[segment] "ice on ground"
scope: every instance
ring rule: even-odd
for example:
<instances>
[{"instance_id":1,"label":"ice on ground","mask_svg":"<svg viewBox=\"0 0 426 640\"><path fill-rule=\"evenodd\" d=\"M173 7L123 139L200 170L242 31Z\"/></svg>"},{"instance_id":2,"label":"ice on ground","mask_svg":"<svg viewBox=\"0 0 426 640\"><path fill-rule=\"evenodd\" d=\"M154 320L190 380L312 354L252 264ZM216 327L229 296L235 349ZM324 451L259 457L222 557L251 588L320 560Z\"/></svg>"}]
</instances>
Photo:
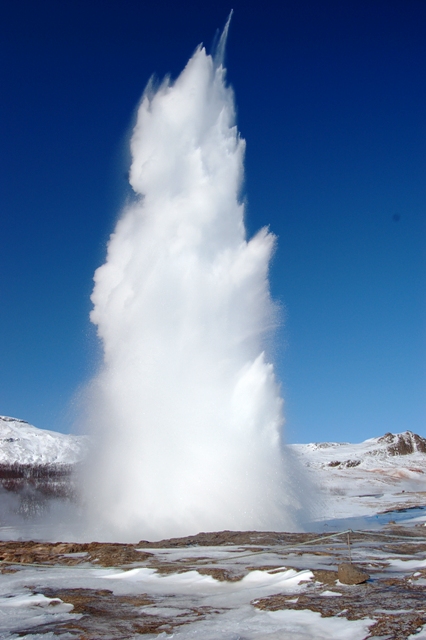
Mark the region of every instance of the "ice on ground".
<instances>
[{"instance_id":1,"label":"ice on ground","mask_svg":"<svg viewBox=\"0 0 426 640\"><path fill-rule=\"evenodd\" d=\"M273 574L259 570L250 571L243 579L236 582L222 582L194 571L162 575L149 568L142 568L125 571L114 569L96 569L84 566L63 568L58 566L41 568L33 567L23 568L12 574L0 574L0 624L5 640L12 640L17 632L27 629L35 632L24 637L35 640L39 637L47 640L48 636L37 634L37 627L54 622L58 623L78 616L72 613L72 605L63 602L57 598L48 598L36 591L45 588L111 589L115 595L148 593L158 600L157 604L144 607L144 613L171 619L195 606L212 607L215 612L203 620L193 622L178 628L171 634L152 634L135 637L167 639L176 638L183 640L194 638L206 640L235 640L243 637L247 640L278 640L312 638L360 640L365 636L370 620L349 621L343 618L321 618L320 614L309 611L260 611L250 603L255 599L278 593L302 593L314 575L309 571L283 570ZM73 636L59 633L54 638L65 638ZM30 590L27 585L33 585Z\"/></svg>"},{"instance_id":2,"label":"ice on ground","mask_svg":"<svg viewBox=\"0 0 426 640\"><path fill-rule=\"evenodd\" d=\"M137 593L146 592L165 595L170 592L201 597L206 605L221 606L237 605L245 602L249 599L258 598L277 593L288 592L295 593L303 590L301 583L309 581L313 578L312 572L307 570L297 571L290 569L271 574L266 571L255 570L250 572L243 578L237 582L219 581L209 575L202 575L196 571L191 571L162 575L149 568L137 568L126 571L105 575L105 579L113 583L114 592L117 588L114 583L118 581L125 582L130 590L135 589Z\"/></svg>"},{"instance_id":3,"label":"ice on ground","mask_svg":"<svg viewBox=\"0 0 426 640\"><path fill-rule=\"evenodd\" d=\"M18 630L32 629L43 624L64 621L69 618L79 618L80 616L72 613L73 605L62 602L59 598L47 598L42 594L32 593L27 589L18 594L10 593L5 594L0 597L0 631L4 634ZM9 635L2 635L6 639Z\"/></svg>"},{"instance_id":4,"label":"ice on ground","mask_svg":"<svg viewBox=\"0 0 426 640\"><path fill-rule=\"evenodd\" d=\"M426 640L426 626L423 626L421 630L417 633L408 636L407 640Z\"/></svg>"},{"instance_id":5,"label":"ice on ground","mask_svg":"<svg viewBox=\"0 0 426 640\"><path fill-rule=\"evenodd\" d=\"M404 571L402 572L411 571L415 571L419 569L426 569L426 560L403 560L395 558L396 559L389 559L388 561L391 568L396 571Z\"/></svg>"},{"instance_id":6,"label":"ice on ground","mask_svg":"<svg viewBox=\"0 0 426 640\"><path fill-rule=\"evenodd\" d=\"M216 640L313 640L363 640L368 632L368 626L372 624L372 620L367 619L363 620L351 621L338 617L322 618L320 614L309 610L296 611L292 610L267 612L255 610L247 606L228 612L220 617L220 621L203 621L192 625L190 629L181 628L171 635L156 636L165 640L171 639L186 640L194 639Z\"/></svg>"},{"instance_id":7,"label":"ice on ground","mask_svg":"<svg viewBox=\"0 0 426 640\"><path fill-rule=\"evenodd\" d=\"M423 609L421 591L426 570L424 555L425 539L414 525L398 535L384 531L355 533L351 547L352 559L371 572L372 581L360 590L337 583L337 564L347 560L348 550L346 536L307 540L303 537L286 544L203 546L164 548L149 547L149 555L141 551L141 561L137 560L127 568L105 568L85 562L76 566L52 565L29 566L14 564L11 573L0 573L0 627L6 640L22 637L26 629L28 639L37 640L42 628L65 640L72 636L62 634L62 626L66 620L71 626L76 615L67 599L73 600L73 591L89 590L96 595L96 606L109 606L106 602L117 603L116 625L122 622L122 602L134 602L137 625L142 618L156 630L141 634L131 631L129 637L147 640L287 640L315 638L364 640L367 636L369 627L390 617L393 624L410 624L408 635L415 628L417 612ZM386 583L389 578L400 581L388 598ZM92 624L89 614L76 624ZM354 611L365 618L349 621ZM109 630L111 622L108 616L104 623ZM2 627L1 622L6 616L8 624ZM393 622L399 616L404 622ZM308 610L311 603L316 611ZM384 578L384 587L378 584Z\"/></svg>"}]
</instances>

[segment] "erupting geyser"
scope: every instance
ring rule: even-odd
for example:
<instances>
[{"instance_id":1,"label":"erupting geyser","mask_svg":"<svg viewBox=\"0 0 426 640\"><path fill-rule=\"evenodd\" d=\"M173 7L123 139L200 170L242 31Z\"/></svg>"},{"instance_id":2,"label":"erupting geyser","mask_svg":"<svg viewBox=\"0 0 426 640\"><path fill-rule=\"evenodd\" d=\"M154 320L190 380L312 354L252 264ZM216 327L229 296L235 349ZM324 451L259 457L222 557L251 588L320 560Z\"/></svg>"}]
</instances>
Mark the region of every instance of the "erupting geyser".
<instances>
[{"instance_id":1,"label":"erupting geyser","mask_svg":"<svg viewBox=\"0 0 426 640\"><path fill-rule=\"evenodd\" d=\"M268 266L276 238L265 228L247 241L240 193L243 177L244 141L236 130L233 91L226 85L222 54L227 31L226 27L214 58L200 45L175 83L167 79L157 88L149 83L140 104L131 141L130 185L138 196L126 206L109 241L106 262L96 272L91 319L97 326L104 350L104 362L92 385L90 419L98 435L90 465L87 500L100 537L122 539L160 538L221 529L295 529L298 503L292 488L292 474L284 457L280 434L283 425L282 402L272 366L264 354L265 338L277 324L277 311L269 293Z\"/></svg>"}]
</instances>

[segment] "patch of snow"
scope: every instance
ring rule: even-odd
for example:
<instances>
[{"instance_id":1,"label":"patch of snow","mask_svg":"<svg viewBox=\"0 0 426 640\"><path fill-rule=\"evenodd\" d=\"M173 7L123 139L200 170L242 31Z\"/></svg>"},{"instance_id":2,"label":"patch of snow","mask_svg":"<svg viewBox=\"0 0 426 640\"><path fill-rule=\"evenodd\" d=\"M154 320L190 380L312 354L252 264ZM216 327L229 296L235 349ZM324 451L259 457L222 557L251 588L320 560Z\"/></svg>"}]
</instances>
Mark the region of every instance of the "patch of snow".
<instances>
[{"instance_id":1,"label":"patch of snow","mask_svg":"<svg viewBox=\"0 0 426 640\"><path fill-rule=\"evenodd\" d=\"M88 436L81 436L69 435L37 428L22 420L4 416L0 416L0 464L41 465L51 464L62 465L72 465L83 460L88 448L89 442Z\"/></svg>"},{"instance_id":2,"label":"patch of snow","mask_svg":"<svg viewBox=\"0 0 426 640\"><path fill-rule=\"evenodd\" d=\"M426 568L426 560L405 560L389 558L388 561L389 565L393 570L398 571L403 571L403 572Z\"/></svg>"},{"instance_id":3,"label":"patch of snow","mask_svg":"<svg viewBox=\"0 0 426 640\"><path fill-rule=\"evenodd\" d=\"M72 606L58 599L50 599L31 591L26 585L34 585L31 589L36 592L38 585L55 589L65 588L102 589L108 580L108 589L117 595L130 595L146 593L154 596L158 604L154 606L150 604L143 608L144 613L162 616L166 619L181 614L195 606L214 607L215 612L202 619L177 627L172 634L163 633L149 638L184 640L235 640L239 638L250 640L362 640L367 635L369 626L373 621L369 619L349 621L342 617L321 618L321 614L307 610L289 610L269 611L259 610L251 604L255 599L282 592L302 592L306 587L306 580L312 577L311 572L289 570L270 575L267 571L253 571L237 583L220 582L208 576L202 576L196 571L176 574L160 575L151 569L123 571L115 569L96 569L87 565L78 567L57 566L38 568L30 567L20 568L16 574L0 574L0 626L7 618L7 626L2 626L4 640L14 640L18 631L26 628L35 632L26 636L30 640L38 640L37 627L42 624L63 622L80 616L72 613ZM68 638L60 633L53 638ZM136 634L134 638L147 638ZM43 640L50 636L42 635Z\"/></svg>"},{"instance_id":4,"label":"patch of snow","mask_svg":"<svg viewBox=\"0 0 426 640\"><path fill-rule=\"evenodd\" d=\"M13 593L6 594L0 597L0 627L3 633L10 632L20 629L31 629L42 624L47 624L53 621L56 622L73 618L78 618L82 616L70 614L74 606L64 603L58 598L48 598L41 594L36 594L26 591L17 594ZM7 638L7 635L2 635L1 638Z\"/></svg>"},{"instance_id":5,"label":"patch of snow","mask_svg":"<svg viewBox=\"0 0 426 640\"><path fill-rule=\"evenodd\" d=\"M248 606L222 614L220 618L207 620L194 623L189 626L178 629L171 635L156 636L165 640L173 639L180 640L200 639L205 640L235 640L244 638L244 640L313 640L363 640L368 632L368 627L373 623L369 619L350 621L343 618L333 617L322 618L319 613L307 610L258 611Z\"/></svg>"}]
</instances>

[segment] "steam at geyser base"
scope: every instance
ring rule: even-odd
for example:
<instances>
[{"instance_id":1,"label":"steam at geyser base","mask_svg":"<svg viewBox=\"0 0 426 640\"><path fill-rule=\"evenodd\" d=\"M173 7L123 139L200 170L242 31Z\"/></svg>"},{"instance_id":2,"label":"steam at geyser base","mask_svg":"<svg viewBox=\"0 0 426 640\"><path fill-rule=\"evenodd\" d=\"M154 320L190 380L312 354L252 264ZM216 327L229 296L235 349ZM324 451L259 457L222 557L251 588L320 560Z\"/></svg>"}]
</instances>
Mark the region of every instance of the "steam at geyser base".
<instances>
[{"instance_id":1,"label":"steam at geyser base","mask_svg":"<svg viewBox=\"0 0 426 640\"><path fill-rule=\"evenodd\" d=\"M267 270L276 239L265 227L248 241L244 224L244 206L240 200L245 143L236 129L233 91L226 84L223 54L228 24L213 58L200 45L175 83L167 79L157 88L150 81L142 97L131 141L130 183L137 197L125 207L109 241L106 262L96 271L91 320L97 326L104 350L104 363L91 386L89 420L96 437L86 480L86 501L99 539L123 540L157 539L215 530L293 530L300 527L296 516L301 507L293 485L294 475L281 442L283 404L273 370L264 353L265 339L277 325L277 309L270 297Z\"/></svg>"}]
</instances>

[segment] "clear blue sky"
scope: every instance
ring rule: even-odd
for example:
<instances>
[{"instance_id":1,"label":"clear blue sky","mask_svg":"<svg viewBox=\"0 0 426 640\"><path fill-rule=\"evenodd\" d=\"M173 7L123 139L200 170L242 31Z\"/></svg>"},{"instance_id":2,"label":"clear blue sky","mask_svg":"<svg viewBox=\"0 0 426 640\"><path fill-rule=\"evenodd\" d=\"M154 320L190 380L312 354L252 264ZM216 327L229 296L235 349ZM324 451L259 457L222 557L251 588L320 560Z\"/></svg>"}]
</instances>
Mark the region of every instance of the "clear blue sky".
<instances>
[{"instance_id":1,"label":"clear blue sky","mask_svg":"<svg viewBox=\"0 0 426 640\"><path fill-rule=\"evenodd\" d=\"M1 131L0 414L16 416L41 427L66 431L72 419L74 396L94 371L99 354L94 331L88 320L93 271L104 261L106 243L126 191L127 153L124 146L135 106L151 74L177 76L200 41L210 48L216 28L223 26L230 9L234 9L227 51L228 77L236 92L239 128L247 143L246 170L247 223L250 234L266 224L280 237L271 272L272 293L283 306L284 323L278 333L275 360L286 403L287 435L290 442L329 440L359 441L389 431L411 429L426 437L426 3L421 0L296 0L279 2L223 2L104 0L17 0L3 4L0 17Z\"/></svg>"}]
</instances>

